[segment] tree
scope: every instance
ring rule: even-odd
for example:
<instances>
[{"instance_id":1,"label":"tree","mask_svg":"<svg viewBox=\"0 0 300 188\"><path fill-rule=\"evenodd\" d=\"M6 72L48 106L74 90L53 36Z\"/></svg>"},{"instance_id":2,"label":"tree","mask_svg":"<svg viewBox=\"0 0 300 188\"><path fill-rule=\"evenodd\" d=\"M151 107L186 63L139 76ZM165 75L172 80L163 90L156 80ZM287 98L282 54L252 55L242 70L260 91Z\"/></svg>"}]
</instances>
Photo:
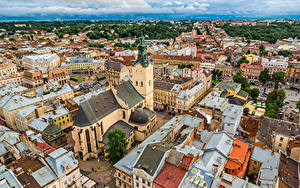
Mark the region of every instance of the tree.
<instances>
[{"instance_id":1,"label":"tree","mask_svg":"<svg viewBox=\"0 0 300 188\"><path fill-rule=\"evenodd\" d=\"M212 70L212 78L213 80L222 81L222 73L224 72L217 69L213 69L215 70Z\"/></svg>"},{"instance_id":2,"label":"tree","mask_svg":"<svg viewBox=\"0 0 300 188\"><path fill-rule=\"evenodd\" d=\"M114 129L108 133L108 148L106 151L108 155L107 156L108 160L114 164L120 160L122 158L123 158L126 153L126 148L128 143L126 141L126 133L123 131L119 129Z\"/></svg>"},{"instance_id":3,"label":"tree","mask_svg":"<svg viewBox=\"0 0 300 188\"><path fill-rule=\"evenodd\" d=\"M270 82L270 78L269 71L268 69L264 69L263 72L262 70L259 76L259 80L262 84L266 84L269 80Z\"/></svg>"},{"instance_id":4,"label":"tree","mask_svg":"<svg viewBox=\"0 0 300 188\"><path fill-rule=\"evenodd\" d=\"M233 78L234 82L242 84L242 89L245 90L246 90L246 87L247 89L250 85L247 79L244 77L239 73L237 73L237 74L233 76Z\"/></svg>"},{"instance_id":5,"label":"tree","mask_svg":"<svg viewBox=\"0 0 300 188\"><path fill-rule=\"evenodd\" d=\"M283 106L283 103L286 97L286 93L283 89L279 89L277 94L278 96L278 106L281 107Z\"/></svg>"},{"instance_id":6,"label":"tree","mask_svg":"<svg viewBox=\"0 0 300 188\"><path fill-rule=\"evenodd\" d=\"M279 108L283 106L284 98L285 100L285 95L286 95L284 90L280 89L279 90L275 89L273 91L268 94L266 102L266 107L265 116L278 119Z\"/></svg>"},{"instance_id":7,"label":"tree","mask_svg":"<svg viewBox=\"0 0 300 188\"><path fill-rule=\"evenodd\" d=\"M278 53L278 55L281 55L285 57L291 57L293 55L291 51L287 50L280 50Z\"/></svg>"},{"instance_id":8,"label":"tree","mask_svg":"<svg viewBox=\"0 0 300 188\"><path fill-rule=\"evenodd\" d=\"M283 72L274 72L272 75L272 81L275 82L275 89L278 89L278 86L279 82L283 82L284 81L285 73Z\"/></svg>"},{"instance_id":9,"label":"tree","mask_svg":"<svg viewBox=\"0 0 300 188\"><path fill-rule=\"evenodd\" d=\"M260 53L265 50L265 49L264 45L260 45L260 48L259 46Z\"/></svg>"},{"instance_id":10,"label":"tree","mask_svg":"<svg viewBox=\"0 0 300 188\"><path fill-rule=\"evenodd\" d=\"M248 63L247 64L249 63L249 59L248 61L245 56L244 56L240 58L238 62L238 64L239 66L244 63Z\"/></svg>"},{"instance_id":11,"label":"tree","mask_svg":"<svg viewBox=\"0 0 300 188\"><path fill-rule=\"evenodd\" d=\"M255 103L257 100L258 95L259 97L259 89L255 88L252 89L252 91L251 89L249 94L250 96L254 101Z\"/></svg>"},{"instance_id":12,"label":"tree","mask_svg":"<svg viewBox=\"0 0 300 188\"><path fill-rule=\"evenodd\" d=\"M245 108L243 111L243 114L247 116L249 115L249 110L250 112L249 108Z\"/></svg>"},{"instance_id":13,"label":"tree","mask_svg":"<svg viewBox=\"0 0 300 188\"><path fill-rule=\"evenodd\" d=\"M246 53L246 54L250 54L251 53L249 49L248 50Z\"/></svg>"},{"instance_id":14,"label":"tree","mask_svg":"<svg viewBox=\"0 0 300 188\"><path fill-rule=\"evenodd\" d=\"M297 61L300 61L300 57L299 58L298 56Z\"/></svg>"},{"instance_id":15,"label":"tree","mask_svg":"<svg viewBox=\"0 0 300 188\"><path fill-rule=\"evenodd\" d=\"M300 112L300 99L296 104L296 106Z\"/></svg>"},{"instance_id":16,"label":"tree","mask_svg":"<svg viewBox=\"0 0 300 188\"><path fill-rule=\"evenodd\" d=\"M262 56L264 56L268 55L269 52L267 50L263 50L261 53Z\"/></svg>"}]
</instances>

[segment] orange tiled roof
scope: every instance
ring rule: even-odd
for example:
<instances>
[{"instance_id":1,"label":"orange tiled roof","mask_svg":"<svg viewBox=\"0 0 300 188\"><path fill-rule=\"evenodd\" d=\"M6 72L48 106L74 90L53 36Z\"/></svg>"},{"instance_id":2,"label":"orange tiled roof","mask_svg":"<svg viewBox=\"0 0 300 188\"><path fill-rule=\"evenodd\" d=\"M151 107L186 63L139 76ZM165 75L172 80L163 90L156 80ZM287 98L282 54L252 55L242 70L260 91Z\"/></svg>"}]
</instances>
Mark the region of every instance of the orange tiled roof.
<instances>
[{"instance_id":1,"label":"orange tiled roof","mask_svg":"<svg viewBox=\"0 0 300 188\"><path fill-rule=\"evenodd\" d=\"M250 155L251 154L249 150L248 151L249 145L237 139L236 139L234 143L233 149L229 155L229 158L225 166L226 169L231 170L235 170L235 173L229 172L227 173L240 177L245 173Z\"/></svg>"}]
</instances>

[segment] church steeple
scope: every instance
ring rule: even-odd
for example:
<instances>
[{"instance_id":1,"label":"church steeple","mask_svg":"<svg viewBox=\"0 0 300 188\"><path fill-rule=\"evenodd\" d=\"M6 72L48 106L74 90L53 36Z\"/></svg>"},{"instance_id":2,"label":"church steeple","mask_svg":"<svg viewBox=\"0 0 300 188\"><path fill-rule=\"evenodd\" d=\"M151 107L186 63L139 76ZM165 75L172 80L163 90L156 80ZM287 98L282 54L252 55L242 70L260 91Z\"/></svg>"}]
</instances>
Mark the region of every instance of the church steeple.
<instances>
[{"instance_id":1,"label":"church steeple","mask_svg":"<svg viewBox=\"0 0 300 188\"><path fill-rule=\"evenodd\" d=\"M134 66L135 65L139 63L144 67L148 67L148 66L151 61L148 57L147 54L146 49L147 51L147 47L145 43L145 39L143 35L141 35L141 37L139 39L138 51L138 55L137 60L133 61L132 65Z\"/></svg>"},{"instance_id":2,"label":"church steeple","mask_svg":"<svg viewBox=\"0 0 300 188\"><path fill-rule=\"evenodd\" d=\"M132 82L137 91L143 96L145 100L144 107L146 107L152 110L153 110L153 84L154 86L153 79L153 64L149 58L148 59L147 53L146 51L147 47L145 43L145 39L143 35L139 38L138 52L138 56L136 60L132 62Z\"/></svg>"}]
</instances>

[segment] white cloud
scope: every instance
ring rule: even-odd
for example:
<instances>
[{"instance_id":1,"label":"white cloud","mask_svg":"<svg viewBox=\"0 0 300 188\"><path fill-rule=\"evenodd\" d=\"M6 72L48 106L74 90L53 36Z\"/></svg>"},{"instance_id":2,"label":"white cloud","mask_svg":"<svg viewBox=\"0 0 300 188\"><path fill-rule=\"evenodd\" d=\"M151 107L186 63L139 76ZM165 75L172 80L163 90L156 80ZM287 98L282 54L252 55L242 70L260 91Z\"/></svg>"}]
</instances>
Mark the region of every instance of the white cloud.
<instances>
[{"instance_id":1,"label":"white cloud","mask_svg":"<svg viewBox=\"0 0 300 188\"><path fill-rule=\"evenodd\" d=\"M93 0L8 0L0 0L0 15L7 16L16 16L32 14L41 14L48 15L46 14L91 15L96 15L116 13L116 14L137 13L153 14L157 13L162 14L171 14L175 13L178 14L182 13L187 14L220 14L218 15L231 14L260 15L262 16L267 15L277 15L300 14L300 0L254 0L250 1L242 0L169 0Z\"/></svg>"}]
</instances>

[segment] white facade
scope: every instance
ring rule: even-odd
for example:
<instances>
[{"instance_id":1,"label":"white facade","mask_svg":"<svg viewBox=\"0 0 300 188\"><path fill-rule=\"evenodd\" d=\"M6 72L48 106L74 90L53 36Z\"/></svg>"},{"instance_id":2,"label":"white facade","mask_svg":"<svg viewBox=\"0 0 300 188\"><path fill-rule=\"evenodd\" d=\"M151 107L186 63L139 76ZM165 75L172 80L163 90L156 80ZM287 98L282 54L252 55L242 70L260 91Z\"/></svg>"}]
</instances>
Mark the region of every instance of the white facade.
<instances>
[{"instance_id":1,"label":"white facade","mask_svg":"<svg viewBox=\"0 0 300 188\"><path fill-rule=\"evenodd\" d=\"M222 128L224 132L234 135L235 134L238 127L240 123L242 115L243 115L243 106L236 105L232 104L229 104L224 111L222 115Z\"/></svg>"},{"instance_id":2,"label":"white facade","mask_svg":"<svg viewBox=\"0 0 300 188\"><path fill-rule=\"evenodd\" d=\"M39 54L37 55L32 55L24 56L23 59L23 65L25 69L29 69L29 70L33 69L37 69L41 70L46 68L59 66L60 62L60 59L58 55L56 54Z\"/></svg>"}]
</instances>

